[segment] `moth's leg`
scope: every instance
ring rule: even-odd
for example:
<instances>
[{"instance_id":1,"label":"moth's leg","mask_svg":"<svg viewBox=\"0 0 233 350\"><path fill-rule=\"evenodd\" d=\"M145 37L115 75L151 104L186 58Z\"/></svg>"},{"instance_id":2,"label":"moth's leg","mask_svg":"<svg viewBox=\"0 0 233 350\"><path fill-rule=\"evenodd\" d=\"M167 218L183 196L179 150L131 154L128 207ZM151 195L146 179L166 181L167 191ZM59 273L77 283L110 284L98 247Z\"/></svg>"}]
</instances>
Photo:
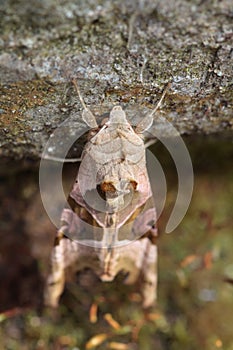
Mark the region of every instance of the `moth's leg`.
<instances>
[{"instance_id":1,"label":"moth's leg","mask_svg":"<svg viewBox=\"0 0 233 350\"><path fill-rule=\"evenodd\" d=\"M65 249L66 239L57 236L55 240L55 244L52 251L50 261L51 266L50 273L48 277L45 289L44 297L44 301L47 306L57 307L59 300L64 288L65 282Z\"/></svg>"},{"instance_id":2,"label":"moth's leg","mask_svg":"<svg viewBox=\"0 0 233 350\"><path fill-rule=\"evenodd\" d=\"M146 253L147 246L147 242L148 238L143 238L131 243L127 246L118 249L121 249L120 254L121 260L120 258L120 263L119 270L123 270L129 273L124 281L124 283L129 285L134 283L138 281L140 275L142 270L142 266L144 262L144 257Z\"/></svg>"},{"instance_id":3,"label":"moth's leg","mask_svg":"<svg viewBox=\"0 0 233 350\"><path fill-rule=\"evenodd\" d=\"M83 98L81 94L76 80L74 79L73 78L72 83L73 83L78 95L83 108L84 109L82 113L82 118L83 120L89 127L94 128L98 128L98 124L97 124L95 116L93 114L86 105Z\"/></svg>"},{"instance_id":4,"label":"moth's leg","mask_svg":"<svg viewBox=\"0 0 233 350\"><path fill-rule=\"evenodd\" d=\"M147 307L152 306L156 299L157 295L157 246L154 244L149 240L148 239L147 247L143 264L142 265L142 279L143 281L141 285L141 291L143 299L143 307Z\"/></svg>"},{"instance_id":5,"label":"moth's leg","mask_svg":"<svg viewBox=\"0 0 233 350\"><path fill-rule=\"evenodd\" d=\"M143 300L143 307L148 307L152 305L156 299L157 283L157 246L151 242L151 241L147 236L134 242L130 245L120 252L121 259L117 270L123 270L129 273L124 282L126 284L132 284L138 281L140 290Z\"/></svg>"}]
</instances>

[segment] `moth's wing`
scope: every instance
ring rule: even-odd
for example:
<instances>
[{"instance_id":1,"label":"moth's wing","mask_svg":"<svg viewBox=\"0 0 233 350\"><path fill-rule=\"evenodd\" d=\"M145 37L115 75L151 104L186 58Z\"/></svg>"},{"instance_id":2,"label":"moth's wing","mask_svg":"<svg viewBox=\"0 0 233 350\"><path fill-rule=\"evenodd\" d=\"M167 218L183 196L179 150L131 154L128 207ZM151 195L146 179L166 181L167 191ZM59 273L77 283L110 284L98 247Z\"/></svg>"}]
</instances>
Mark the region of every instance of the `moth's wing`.
<instances>
[{"instance_id":1,"label":"moth's wing","mask_svg":"<svg viewBox=\"0 0 233 350\"><path fill-rule=\"evenodd\" d=\"M103 230L96 222L90 214L86 209L86 208L81 206L77 203L73 203L73 209L69 208L65 208L62 213L61 218L62 224L60 230L65 236L72 240L81 244L94 247L98 247L102 239L103 235Z\"/></svg>"},{"instance_id":2,"label":"moth's wing","mask_svg":"<svg viewBox=\"0 0 233 350\"><path fill-rule=\"evenodd\" d=\"M143 307L147 308L153 305L157 297L157 258L158 260L157 246L151 242L152 241L148 238L143 238L147 240L147 245L146 252L144 256L144 260L142 265L141 274L142 278L141 282L142 282L140 287L143 300Z\"/></svg>"},{"instance_id":3,"label":"moth's wing","mask_svg":"<svg viewBox=\"0 0 233 350\"><path fill-rule=\"evenodd\" d=\"M57 236L55 242L51 255L50 266L50 271L45 288L44 297L45 305L55 307L58 305L60 297L64 289L65 281L71 281L75 278L75 274L85 268L89 268L93 270L97 275L101 275L101 262L98 255L94 249L94 248L83 245L81 245L74 241L66 237L61 235L61 231L59 231Z\"/></svg>"},{"instance_id":4,"label":"moth's wing","mask_svg":"<svg viewBox=\"0 0 233 350\"><path fill-rule=\"evenodd\" d=\"M122 270L127 274L125 281L126 284L132 284L137 282L142 296L143 302L143 306L147 307L151 306L155 302L157 294L157 246L150 241L149 237L145 237L131 243L124 247L116 248L119 252L120 258L117 265L117 269L116 273Z\"/></svg>"},{"instance_id":5,"label":"moth's wing","mask_svg":"<svg viewBox=\"0 0 233 350\"><path fill-rule=\"evenodd\" d=\"M121 210L117 214L118 219L117 220L115 229L118 233L118 238L119 242L115 241L115 245L121 245L139 238L145 234L150 230L153 231L153 235L156 236L156 212L155 208L148 176L145 168L145 174L143 173L138 182L143 182L144 185L140 184L138 187L138 191L133 192L132 197L129 193L129 203ZM103 237L107 213L96 210L85 202L80 191L78 180L76 179L70 194L69 200L72 210L67 209L63 211L63 220L65 224L63 231L65 234L85 244L85 240L91 240L101 241L102 237Z\"/></svg>"},{"instance_id":6,"label":"moth's wing","mask_svg":"<svg viewBox=\"0 0 233 350\"><path fill-rule=\"evenodd\" d=\"M154 202L152 196L147 202L144 207L142 212L137 216L133 224L132 230L132 234L137 237L147 236L151 239L152 243L156 238L158 233L157 226L157 221L156 210L154 206Z\"/></svg>"}]
</instances>

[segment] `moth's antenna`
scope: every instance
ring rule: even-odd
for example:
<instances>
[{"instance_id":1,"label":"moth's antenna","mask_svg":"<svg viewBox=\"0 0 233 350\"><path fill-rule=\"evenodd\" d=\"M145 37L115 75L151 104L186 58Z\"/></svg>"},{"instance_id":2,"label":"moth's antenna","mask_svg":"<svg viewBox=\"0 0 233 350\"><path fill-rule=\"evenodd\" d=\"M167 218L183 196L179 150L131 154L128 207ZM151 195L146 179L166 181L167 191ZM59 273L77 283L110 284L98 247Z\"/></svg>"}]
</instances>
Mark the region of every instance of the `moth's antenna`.
<instances>
[{"instance_id":1,"label":"moth's antenna","mask_svg":"<svg viewBox=\"0 0 233 350\"><path fill-rule=\"evenodd\" d=\"M154 115L156 112L160 107L169 88L171 87L171 82L169 82L166 86L164 90L160 99L155 107L150 114L150 116L154 116Z\"/></svg>"},{"instance_id":2,"label":"moth's antenna","mask_svg":"<svg viewBox=\"0 0 233 350\"><path fill-rule=\"evenodd\" d=\"M88 108L85 103L80 92L77 82L75 79L72 79L72 83L73 83L78 95L83 108L84 109L82 113L82 118L83 120L89 127L94 128L98 128L98 124L97 124L95 116L92 113Z\"/></svg>"},{"instance_id":3,"label":"moth's antenna","mask_svg":"<svg viewBox=\"0 0 233 350\"><path fill-rule=\"evenodd\" d=\"M80 90L78 86L77 81L74 79L72 79L72 82L78 95L78 96L83 108L86 110L88 110L88 109L80 92Z\"/></svg>"},{"instance_id":4,"label":"moth's antenna","mask_svg":"<svg viewBox=\"0 0 233 350\"><path fill-rule=\"evenodd\" d=\"M129 27L128 34L127 49L130 50L131 42L132 42L133 32L135 21L138 15L138 13L136 10L131 16L129 20Z\"/></svg>"}]
</instances>

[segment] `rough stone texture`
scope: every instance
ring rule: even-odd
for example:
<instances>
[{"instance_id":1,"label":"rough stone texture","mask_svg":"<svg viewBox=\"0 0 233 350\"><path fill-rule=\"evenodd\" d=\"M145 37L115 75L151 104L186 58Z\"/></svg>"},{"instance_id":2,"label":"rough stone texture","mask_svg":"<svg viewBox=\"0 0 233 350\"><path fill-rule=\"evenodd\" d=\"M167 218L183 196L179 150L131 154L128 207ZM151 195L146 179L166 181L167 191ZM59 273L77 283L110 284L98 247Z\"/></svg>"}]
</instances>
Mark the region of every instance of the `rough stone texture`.
<instances>
[{"instance_id":1,"label":"rough stone texture","mask_svg":"<svg viewBox=\"0 0 233 350\"><path fill-rule=\"evenodd\" d=\"M28 157L38 159L49 134L64 120L81 109L77 96L70 82L72 78L76 78L86 102L89 106L117 104L142 105L152 108L158 99L166 83L173 82L160 111L175 125L180 134L227 132L232 130L232 102L233 14L232 0L195 0L191 1L175 0L151 1L147 0L109 1L99 0L75 1L35 0L31 2L23 0L17 1L1 0L0 13L0 82L0 156L22 158ZM76 120L80 119L79 112Z\"/></svg>"}]
</instances>

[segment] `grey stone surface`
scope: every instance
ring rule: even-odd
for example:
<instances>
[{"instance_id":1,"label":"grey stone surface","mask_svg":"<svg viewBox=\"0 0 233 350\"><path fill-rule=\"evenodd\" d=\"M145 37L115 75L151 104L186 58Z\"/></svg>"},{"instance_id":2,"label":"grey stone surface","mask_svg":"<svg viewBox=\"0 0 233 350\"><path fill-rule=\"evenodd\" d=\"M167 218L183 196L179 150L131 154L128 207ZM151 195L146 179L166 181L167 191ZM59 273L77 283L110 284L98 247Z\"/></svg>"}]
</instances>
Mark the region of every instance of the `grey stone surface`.
<instances>
[{"instance_id":1,"label":"grey stone surface","mask_svg":"<svg viewBox=\"0 0 233 350\"><path fill-rule=\"evenodd\" d=\"M167 83L172 82L171 87L159 113L167 118L181 134L212 133L232 132L232 109L233 99L232 86L233 44L233 9L232 0L191 1L175 0L151 1L147 0L109 1L99 0L75 1L35 0L31 2L23 0L19 1L1 0L0 5L0 91L0 156L22 158L26 157L38 159L51 132L63 121L71 115L76 115L79 122L81 105L71 83L72 78L77 78L83 96L90 107L100 105L105 109L117 103L135 108L140 105L152 109Z\"/></svg>"}]
</instances>

